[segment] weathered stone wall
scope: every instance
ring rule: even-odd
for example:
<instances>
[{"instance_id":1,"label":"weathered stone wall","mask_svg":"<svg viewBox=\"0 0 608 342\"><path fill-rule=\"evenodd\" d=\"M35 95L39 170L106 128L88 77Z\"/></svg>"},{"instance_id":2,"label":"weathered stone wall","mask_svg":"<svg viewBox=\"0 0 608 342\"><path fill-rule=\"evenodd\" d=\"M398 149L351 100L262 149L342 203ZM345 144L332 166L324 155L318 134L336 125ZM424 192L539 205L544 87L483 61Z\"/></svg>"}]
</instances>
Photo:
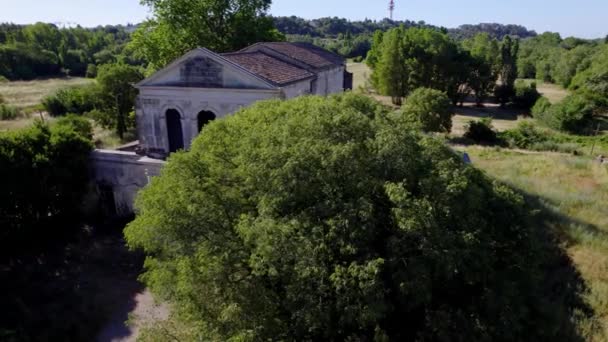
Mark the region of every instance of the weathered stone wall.
<instances>
[{"instance_id":1,"label":"weathered stone wall","mask_svg":"<svg viewBox=\"0 0 608 342\"><path fill-rule=\"evenodd\" d=\"M344 80L344 67L337 67L320 72L317 77L315 94L320 95L327 95L335 93L343 92Z\"/></svg>"},{"instance_id":2,"label":"weathered stone wall","mask_svg":"<svg viewBox=\"0 0 608 342\"><path fill-rule=\"evenodd\" d=\"M114 206L114 214L121 217L127 216L133 213L134 209L134 200L137 192L146 186L150 181L151 177L159 175L161 169L165 162L163 161L140 156L132 152L126 152L110 150L95 150L91 155L91 165L92 179L95 185L98 197L104 203L100 203L101 206Z\"/></svg>"},{"instance_id":3,"label":"weathered stone wall","mask_svg":"<svg viewBox=\"0 0 608 342\"><path fill-rule=\"evenodd\" d=\"M144 150L151 150L169 152L169 147L166 114L167 110L174 109L180 113L185 149L189 148L193 139L199 134L198 127L198 113L204 110L212 112L218 119L233 113L239 109L258 101L273 98L278 98L282 96L281 90L267 90L195 88L177 87L142 87L138 99L136 109L137 128L140 145Z\"/></svg>"}]
</instances>

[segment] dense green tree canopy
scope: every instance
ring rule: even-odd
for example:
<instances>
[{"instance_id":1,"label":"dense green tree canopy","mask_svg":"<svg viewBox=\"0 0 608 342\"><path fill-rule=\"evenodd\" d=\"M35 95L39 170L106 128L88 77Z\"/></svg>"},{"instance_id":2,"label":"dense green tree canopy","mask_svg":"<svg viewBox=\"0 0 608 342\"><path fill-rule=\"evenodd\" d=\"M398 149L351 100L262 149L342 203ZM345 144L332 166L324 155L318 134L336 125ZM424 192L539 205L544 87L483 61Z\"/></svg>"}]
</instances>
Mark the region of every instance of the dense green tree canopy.
<instances>
[{"instance_id":1,"label":"dense green tree canopy","mask_svg":"<svg viewBox=\"0 0 608 342\"><path fill-rule=\"evenodd\" d=\"M231 116L211 123L195 141L190 152L173 153L160 176L137 198L138 216L124 231L130 247L142 247L149 255L143 280L157 294L175 304L173 313L189 327L178 332L189 335L183 340L252 341L256 340L339 341L438 340L491 340L512 341L548 338L555 330L544 329L547 316L541 310L535 273L542 259L536 251L535 232L529 228L521 197L504 186L489 181L480 171L464 165L459 157L437 140L416 134L399 115L389 114L371 99L351 94L328 97L303 97L288 101L275 100L258 103Z\"/></svg>"},{"instance_id":2,"label":"dense green tree canopy","mask_svg":"<svg viewBox=\"0 0 608 342\"><path fill-rule=\"evenodd\" d=\"M421 129L426 132L450 132L452 127L452 118L453 112L451 108L451 104L449 99L445 93L434 89L424 88L420 88L413 91L407 99L406 103L402 108L402 112L406 119L420 126Z\"/></svg>"},{"instance_id":3,"label":"dense green tree canopy","mask_svg":"<svg viewBox=\"0 0 608 342\"><path fill-rule=\"evenodd\" d=\"M97 118L103 125L114 128L121 139L128 128L134 124L133 120L129 120L129 114L134 110L135 100L137 92L133 85L143 79L143 75L138 68L123 64L107 64L101 66L98 71L97 81L101 98L101 105L102 109L106 115Z\"/></svg>"},{"instance_id":4,"label":"dense green tree canopy","mask_svg":"<svg viewBox=\"0 0 608 342\"><path fill-rule=\"evenodd\" d=\"M446 92L456 102L462 85L466 82L468 61L456 43L451 40L445 32L428 28L410 28L398 27L390 30L383 34L377 33L374 37L373 45L368 57L368 64L373 70L372 81L380 93L391 96L396 104L400 104L400 98L406 96L414 89L424 87L436 89Z\"/></svg>"},{"instance_id":5,"label":"dense green tree canopy","mask_svg":"<svg viewBox=\"0 0 608 342\"><path fill-rule=\"evenodd\" d=\"M274 28L272 19L265 15L271 4L271 0L236 0L232 1L218 0L141 0L142 4L150 6L154 14L153 19L145 23L134 33L131 47L141 56L149 61L152 69L159 69L186 52L197 47L204 47L219 52L224 52L236 50L260 41L266 41L283 40L282 35Z\"/></svg>"}]
</instances>

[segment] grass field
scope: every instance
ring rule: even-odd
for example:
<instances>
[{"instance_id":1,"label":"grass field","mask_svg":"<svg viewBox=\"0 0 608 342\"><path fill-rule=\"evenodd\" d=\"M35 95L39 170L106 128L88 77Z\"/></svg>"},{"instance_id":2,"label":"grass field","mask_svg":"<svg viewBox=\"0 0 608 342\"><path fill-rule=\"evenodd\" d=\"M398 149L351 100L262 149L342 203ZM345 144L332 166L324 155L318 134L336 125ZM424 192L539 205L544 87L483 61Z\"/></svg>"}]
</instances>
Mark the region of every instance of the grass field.
<instances>
[{"instance_id":1,"label":"grass field","mask_svg":"<svg viewBox=\"0 0 608 342\"><path fill-rule=\"evenodd\" d=\"M551 225L559 235L563 236L563 246L587 285L588 289L584 296L585 301L593 310L593 316L576 323L587 341L608 341L608 165L602 165L588 158L568 155L541 153L519 153L511 151L477 147L468 147L467 150L475 166L483 170L489 175L539 199L544 213L549 212L560 219L552 221Z\"/></svg>"},{"instance_id":2,"label":"grass field","mask_svg":"<svg viewBox=\"0 0 608 342\"><path fill-rule=\"evenodd\" d=\"M52 122L56 119L38 110L33 110L36 106L40 104L43 98L63 88L86 85L91 84L95 80L84 78L62 78L60 79L50 79L27 81L17 81L0 83L0 93L8 104L26 110L27 114L14 120L0 120L0 132L24 128L30 125L36 120L41 118L48 122ZM125 143L136 139L132 133L127 134L124 140L121 140L114 132L101 127L91 120L94 128L94 141L97 148L115 148Z\"/></svg>"},{"instance_id":3,"label":"grass field","mask_svg":"<svg viewBox=\"0 0 608 342\"><path fill-rule=\"evenodd\" d=\"M56 78L54 79L46 79L27 81L17 81L0 83L0 93L8 104L15 106L22 109L34 106L40 103L45 96L49 95L62 88L73 86L81 86L95 82L91 79L83 78Z\"/></svg>"}]
</instances>

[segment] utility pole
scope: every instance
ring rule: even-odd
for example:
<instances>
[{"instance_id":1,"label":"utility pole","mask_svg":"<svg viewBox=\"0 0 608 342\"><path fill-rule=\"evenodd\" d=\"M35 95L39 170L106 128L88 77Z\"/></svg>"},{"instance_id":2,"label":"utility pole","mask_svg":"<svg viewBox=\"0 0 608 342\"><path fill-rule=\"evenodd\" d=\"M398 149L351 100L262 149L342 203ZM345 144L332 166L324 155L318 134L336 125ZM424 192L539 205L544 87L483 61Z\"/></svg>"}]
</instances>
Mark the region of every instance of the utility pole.
<instances>
[{"instance_id":1,"label":"utility pole","mask_svg":"<svg viewBox=\"0 0 608 342\"><path fill-rule=\"evenodd\" d=\"M393 14L395 7L395 2L394 0L390 0L389 5L389 16L390 20L393 20Z\"/></svg>"}]
</instances>

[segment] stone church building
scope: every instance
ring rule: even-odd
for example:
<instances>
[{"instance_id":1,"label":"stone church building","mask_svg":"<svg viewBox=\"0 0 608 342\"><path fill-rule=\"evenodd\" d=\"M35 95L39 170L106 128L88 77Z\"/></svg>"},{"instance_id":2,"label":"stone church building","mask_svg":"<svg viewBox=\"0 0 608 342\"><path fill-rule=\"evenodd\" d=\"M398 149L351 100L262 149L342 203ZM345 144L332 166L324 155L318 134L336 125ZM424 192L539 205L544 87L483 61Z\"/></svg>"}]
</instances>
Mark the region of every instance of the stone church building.
<instances>
[{"instance_id":1,"label":"stone church building","mask_svg":"<svg viewBox=\"0 0 608 342\"><path fill-rule=\"evenodd\" d=\"M237 52L219 54L203 48L195 49L136 85L139 91L136 112L137 124L140 148L146 155L157 158L163 158L170 153L182 149L188 149L192 141L209 121L226 116L257 101L273 98L287 99L309 94L324 95L340 92L352 88L352 75L346 71L344 58L311 44L301 43L273 42L255 44Z\"/></svg>"},{"instance_id":2,"label":"stone church building","mask_svg":"<svg viewBox=\"0 0 608 342\"><path fill-rule=\"evenodd\" d=\"M133 212L133 201L137 192L149 183L151 177L159 174L165 159L170 153L190 147L192 141L206 124L213 120L224 117L257 101L274 98L288 99L303 95L326 95L352 89L352 75L346 71L344 58L308 43L269 42L255 44L237 52L219 54L204 48L195 49L135 86L139 91L136 107L137 134L139 139L134 152L131 148L115 150L95 150L92 156L92 170L100 203L108 215L124 216Z\"/></svg>"}]
</instances>

